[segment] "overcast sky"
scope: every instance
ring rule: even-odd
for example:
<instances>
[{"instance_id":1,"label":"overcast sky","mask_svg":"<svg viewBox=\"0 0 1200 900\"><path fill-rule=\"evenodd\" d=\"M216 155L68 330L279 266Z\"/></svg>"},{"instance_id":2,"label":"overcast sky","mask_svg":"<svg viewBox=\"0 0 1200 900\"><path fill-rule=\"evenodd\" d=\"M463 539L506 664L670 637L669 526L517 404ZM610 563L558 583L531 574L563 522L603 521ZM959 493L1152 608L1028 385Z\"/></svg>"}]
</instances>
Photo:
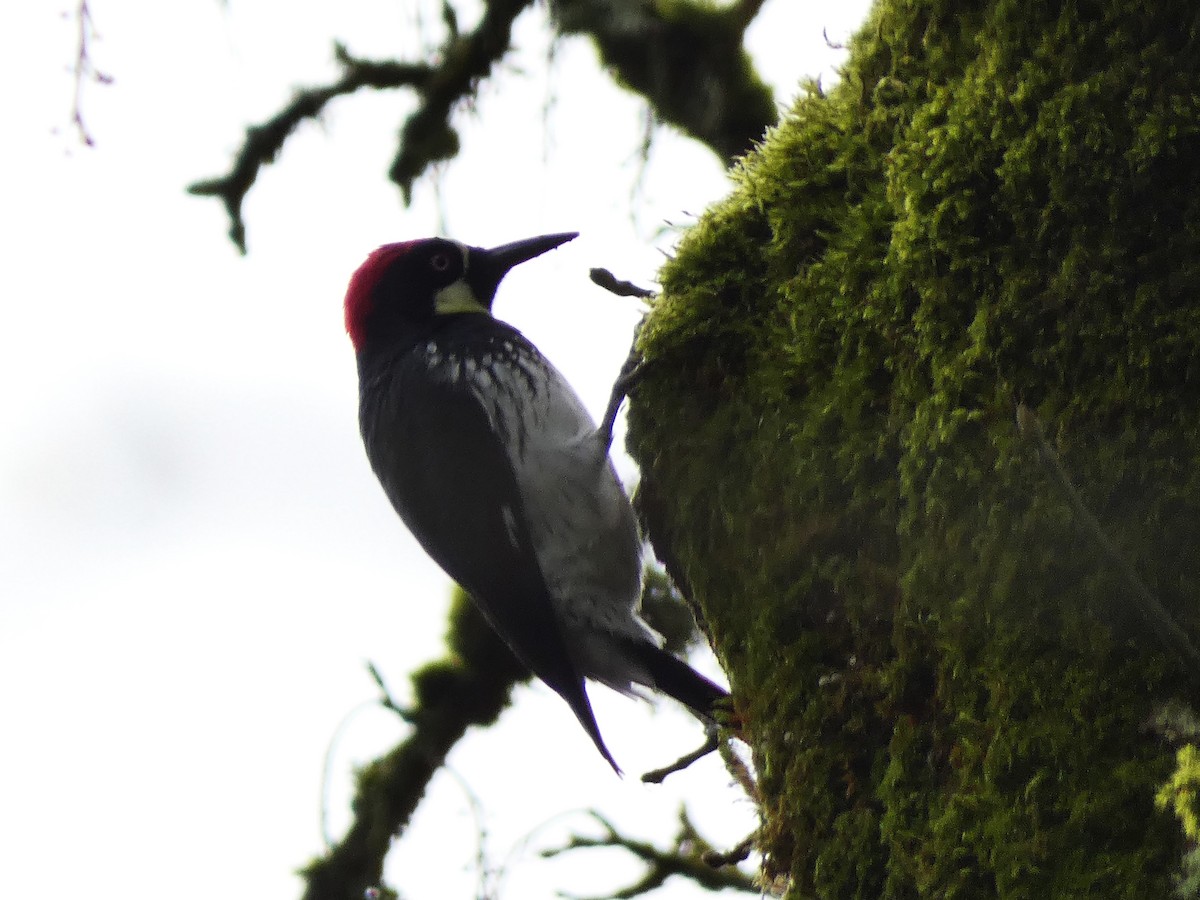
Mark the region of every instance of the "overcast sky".
<instances>
[{"instance_id":1,"label":"overcast sky","mask_svg":"<svg viewBox=\"0 0 1200 900\"><path fill-rule=\"evenodd\" d=\"M544 10L524 13L514 33L519 49L460 122L465 152L406 209L385 174L410 97L397 92L340 100L319 125L306 125L255 187L246 206L250 256L233 251L220 203L186 196L185 184L224 172L247 124L274 114L294 86L333 79L332 38L364 57L418 53L435 35L436 9L421 30L413 2L92 1L94 60L114 84L85 87L82 112L97 146L83 148L70 123L77 35L72 5L15 3L4 11L5 173L0 190L0 724L0 897L191 898L299 896L296 869L321 850L319 806L324 753L344 716L376 695L363 663L373 659L403 703L410 669L441 655L448 583L399 524L370 473L357 435L355 362L340 319L347 277L378 243L440 233L481 246L552 231L581 230L580 239L512 273L495 307L545 351L599 414L640 310L589 285L586 269L597 264L647 284L678 231L728 189L721 166L708 150L661 131L644 171L638 159L643 107L609 83L585 41L559 44L550 67ZM486 853L492 866L507 861L506 897L604 893L636 880L638 867L617 853L546 862L535 855L587 821L558 818L524 846L522 838L561 811L597 807L639 837L667 843L683 797L713 840L734 844L754 826L753 812L713 757L651 789L635 774L672 760L702 737L687 714L592 690L597 715L612 752L632 776L616 780L561 701L542 685L523 689L497 727L468 737L450 761L486 810ZM461 785L442 775L389 863L389 877L409 900L474 897L477 828ZM844 39L864 16L865 0L823 5L770 0L748 38L757 62L786 104L805 74L831 81L842 53L825 43ZM351 770L403 738L404 725L374 709L351 719L333 753L329 824L336 832L347 823ZM670 885L659 897L694 896L689 885ZM628 482L637 477L627 458L617 463Z\"/></svg>"}]
</instances>

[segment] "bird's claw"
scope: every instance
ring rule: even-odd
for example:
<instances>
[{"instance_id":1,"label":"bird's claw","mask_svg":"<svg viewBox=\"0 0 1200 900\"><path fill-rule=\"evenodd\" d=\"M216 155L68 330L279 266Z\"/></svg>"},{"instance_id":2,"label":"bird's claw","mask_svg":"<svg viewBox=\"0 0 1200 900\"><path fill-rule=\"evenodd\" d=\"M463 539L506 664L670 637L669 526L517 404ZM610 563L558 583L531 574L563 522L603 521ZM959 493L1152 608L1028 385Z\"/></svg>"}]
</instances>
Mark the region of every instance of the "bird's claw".
<instances>
[{"instance_id":1,"label":"bird's claw","mask_svg":"<svg viewBox=\"0 0 1200 900\"><path fill-rule=\"evenodd\" d=\"M643 374L642 356L637 349L632 348L612 388L605 414L597 432L606 453L611 449L616 418L621 404Z\"/></svg>"}]
</instances>

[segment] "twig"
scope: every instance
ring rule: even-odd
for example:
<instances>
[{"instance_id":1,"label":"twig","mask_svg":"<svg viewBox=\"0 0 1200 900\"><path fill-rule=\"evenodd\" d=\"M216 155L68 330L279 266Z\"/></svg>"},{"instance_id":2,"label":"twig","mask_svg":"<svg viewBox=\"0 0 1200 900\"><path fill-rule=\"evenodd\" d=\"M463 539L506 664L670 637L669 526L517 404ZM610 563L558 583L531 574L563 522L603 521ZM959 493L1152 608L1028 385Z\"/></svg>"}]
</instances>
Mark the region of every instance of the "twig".
<instances>
[{"instance_id":1,"label":"twig","mask_svg":"<svg viewBox=\"0 0 1200 900\"><path fill-rule=\"evenodd\" d=\"M558 37L585 35L594 39L603 65L625 88L645 97L655 122L670 123L729 161L748 151L779 118L772 92L750 65L743 41L745 30L766 0L743 0L725 9L700 0L686 0L669 8L653 3L623 3L617 16L611 0L549 0L551 20ZM190 185L190 193L221 198L230 218L229 236L243 254L247 250L242 205L261 168L273 162L286 140L301 122L319 116L330 100L363 87L387 88L413 87L420 105L404 124L389 176L409 202L414 182L430 168L457 155L461 142L449 119L455 109L475 98L481 82L511 47L512 22L534 0L487 0L480 23L472 32L459 32L456 10L445 0L440 7L448 36L430 63L391 61L380 63L351 62L340 46L337 53L346 70L342 78L330 85L303 90L273 118L250 128L228 174Z\"/></svg>"},{"instance_id":2,"label":"twig","mask_svg":"<svg viewBox=\"0 0 1200 900\"><path fill-rule=\"evenodd\" d=\"M620 280L610 271L601 267L594 267L589 270L589 279L598 286L616 295L625 297L632 296L647 299L655 297L655 292L636 286L631 281Z\"/></svg>"},{"instance_id":3,"label":"twig","mask_svg":"<svg viewBox=\"0 0 1200 900\"><path fill-rule=\"evenodd\" d=\"M412 710L399 706L393 699L379 671L373 662L367 661L366 665L371 678L379 689L382 696L378 702L385 708L395 712L401 719L410 724L414 723L414 714Z\"/></svg>"},{"instance_id":4,"label":"twig","mask_svg":"<svg viewBox=\"0 0 1200 900\"><path fill-rule=\"evenodd\" d=\"M273 162L286 141L303 121L318 118L328 103L337 97L353 93L364 87L383 89L406 87L421 89L429 80L433 71L429 66L389 61L370 61L352 57L342 45L335 43L335 57L343 69L343 76L330 85L298 91L288 105L268 121L247 129L245 139L229 172L223 176L194 183L187 188L189 193L198 196L213 196L221 199L230 218L229 236L242 253L246 253L245 226L241 211L244 200L263 167Z\"/></svg>"},{"instance_id":5,"label":"twig","mask_svg":"<svg viewBox=\"0 0 1200 900\"><path fill-rule=\"evenodd\" d=\"M703 854L703 861L708 865L715 867L735 865L746 860L752 851L757 840L758 834L757 830L745 838L734 847L724 852L713 850Z\"/></svg>"},{"instance_id":6,"label":"twig","mask_svg":"<svg viewBox=\"0 0 1200 900\"><path fill-rule=\"evenodd\" d=\"M669 775L685 769L700 759L710 754L718 749L719 741L716 727L711 725L706 728L706 739L704 744L695 750L683 756L668 766L645 773L640 777L643 783L659 784Z\"/></svg>"},{"instance_id":7,"label":"twig","mask_svg":"<svg viewBox=\"0 0 1200 900\"><path fill-rule=\"evenodd\" d=\"M670 850L662 850L649 843L624 836L602 815L593 810L590 815L606 831L602 837L593 838L574 835L565 846L542 851L542 857L549 858L577 849L601 847L617 847L627 851L648 865L645 874L634 884L613 893L591 898L563 894L574 900L607 900L612 897L627 900L644 895L660 887L672 876L681 876L709 890L733 889L749 893L762 893L752 877L733 867L716 868L704 862L703 856L713 852L713 848L697 833L685 810L680 808L680 829Z\"/></svg>"},{"instance_id":8,"label":"twig","mask_svg":"<svg viewBox=\"0 0 1200 900\"><path fill-rule=\"evenodd\" d=\"M822 27L822 37L827 48L834 50L842 50L847 49L848 44L844 42L836 42L830 39L827 27Z\"/></svg>"},{"instance_id":9,"label":"twig","mask_svg":"<svg viewBox=\"0 0 1200 900\"><path fill-rule=\"evenodd\" d=\"M91 41L98 37L87 0L80 0L76 12L77 36L77 53L73 69L74 79L74 89L72 109L72 122L81 140L86 146L91 147L95 145L94 139L83 118L82 111L82 96L85 81L90 81L104 85L111 84L113 80L112 76L97 69L92 61L90 49Z\"/></svg>"},{"instance_id":10,"label":"twig","mask_svg":"<svg viewBox=\"0 0 1200 900\"><path fill-rule=\"evenodd\" d=\"M378 704L394 712L406 723L414 724L414 713L399 706L393 699L380 673L373 662L369 661L365 664L372 679L383 695L379 701L366 701L357 705L348 712L337 725L327 745L323 761L320 791L319 820L322 835L327 851L335 845L328 827L329 787L332 781L332 766L335 751L344 733L355 718L363 711Z\"/></svg>"},{"instance_id":11,"label":"twig","mask_svg":"<svg viewBox=\"0 0 1200 900\"><path fill-rule=\"evenodd\" d=\"M492 890L493 873L488 863L487 850L488 834L483 806L478 795L466 780L458 772L447 764L442 768L457 784L467 800L475 828L476 846L475 862L478 876L477 895L480 900L486 900L499 895Z\"/></svg>"},{"instance_id":12,"label":"twig","mask_svg":"<svg viewBox=\"0 0 1200 900\"><path fill-rule=\"evenodd\" d=\"M367 701L358 704L345 714L335 728L327 743L323 759L318 816L320 830L325 847L327 851L333 848L334 841L328 826L329 801L330 785L332 781L332 768L335 751L339 744L344 733L355 718L367 708L376 706L374 701Z\"/></svg>"},{"instance_id":13,"label":"twig","mask_svg":"<svg viewBox=\"0 0 1200 900\"><path fill-rule=\"evenodd\" d=\"M510 49L512 24L518 15L531 4L531 0L491 0L486 4L484 16L475 30L465 35L453 32L441 55L444 62L435 67L428 67L428 77L420 88L421 104L404 124L398 149L389 171L389 178L400 187L406 203L410 202L413 183L431 165L454 157L459 151L459 138L449 122L451 113L458 104L474 97L477 84Z\"/></svg>"},{"instance_id":14,"label":"twig","mask_svg":"<svg viewBox=\"0 0 1200 900\"><path fill-rule=\"evenodd\" d=\"M511 870L514 866L527 852L535 839L546 829L558 826L562 820L581 814L591 816L593 811L585 809L572 809L553 815L534 826L512 844L501 863L496 867L491 885L492 892L491 897L505 897L505 884Z\"/></svg>"},{"instance_id":15,"label":"twig","mask_svg":"<svg viewBox=\"0 0 1200 900\"><path fill-rule=\"evenodd\" d=\"M343 838L300 872L306 883L304 900L343 900L347 897L361 897L368 887L382 887L383 861L393 842L407 827L434 775L441 769L449 752L471 725L490 724L508 703L512 686L529 678L528 670L521 666L463 593L457 592L451 615L448 656L413 673L412 680L415 699L411 715L414 725L407 737L394 749L359 770L355 796L352 802L353 821Z\"/></svg>"}]
</instances>

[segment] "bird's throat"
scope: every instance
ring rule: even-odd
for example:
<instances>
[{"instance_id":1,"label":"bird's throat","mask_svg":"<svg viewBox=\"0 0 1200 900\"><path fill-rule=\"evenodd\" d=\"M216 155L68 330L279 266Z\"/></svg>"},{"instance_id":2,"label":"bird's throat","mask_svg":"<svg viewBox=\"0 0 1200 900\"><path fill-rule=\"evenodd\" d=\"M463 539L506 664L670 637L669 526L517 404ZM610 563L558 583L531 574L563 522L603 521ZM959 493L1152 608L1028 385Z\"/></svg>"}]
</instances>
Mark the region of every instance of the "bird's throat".
<instances>
[{"instance_id":1,"label":"bird's throat","mask_svg":"<svg viewBox=\"0 0 1200 900\"><path fill-rule=\"evenodd\" d=\"M434 314L475 313L483 313L491 316L491 310L479 301L471 287L463 280L459 280L443 288L436 293L434 299Z\"/></svg>"}]
</instances>

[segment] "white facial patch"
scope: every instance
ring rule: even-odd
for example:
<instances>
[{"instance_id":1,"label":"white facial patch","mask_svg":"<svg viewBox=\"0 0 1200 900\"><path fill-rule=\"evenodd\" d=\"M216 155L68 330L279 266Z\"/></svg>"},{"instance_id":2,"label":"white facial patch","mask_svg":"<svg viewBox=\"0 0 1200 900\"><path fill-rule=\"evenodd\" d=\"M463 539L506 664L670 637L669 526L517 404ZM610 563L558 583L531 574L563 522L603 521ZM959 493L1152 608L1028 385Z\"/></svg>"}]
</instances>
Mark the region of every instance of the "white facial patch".
<instances>
[{"instance_id":1,"label":"white facial patch","mask_svg":"<svg viewBox=\"0 0 1200 900\"><path fill-rule=\"evenodd\" d=\"M469 313L491 313L477 298L464 279L460 279L440 290L434 295L434 310L436 314Z\"/></svg>"}]
</instances>

